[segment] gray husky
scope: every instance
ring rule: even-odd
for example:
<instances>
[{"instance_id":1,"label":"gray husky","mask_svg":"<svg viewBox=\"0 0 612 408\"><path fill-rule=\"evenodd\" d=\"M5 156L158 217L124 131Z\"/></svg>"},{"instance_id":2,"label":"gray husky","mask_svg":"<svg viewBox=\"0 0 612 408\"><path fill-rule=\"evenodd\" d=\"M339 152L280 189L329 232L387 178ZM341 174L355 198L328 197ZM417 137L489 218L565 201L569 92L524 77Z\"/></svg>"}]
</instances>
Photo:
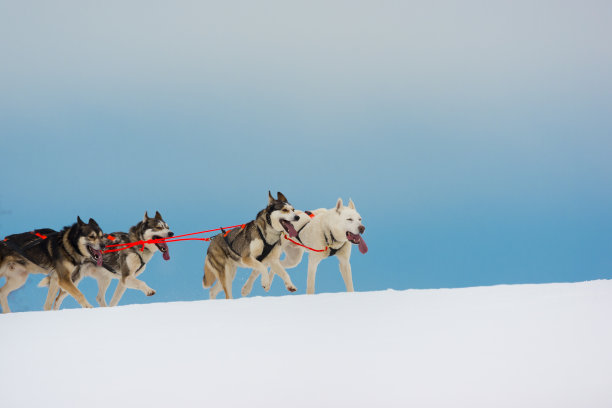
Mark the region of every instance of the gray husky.
<instances>
[{"instance_id":1,"label":"gray husky","mask_svg":"<svg viewBox=\"0 0 612 408\"><path fill-rule=\"evenodd\" d=\"M44 229L26 233L12 235L5 238L0 248L0 276L6 276L6 284L0 289L0 303L4 312L10 312L7 300L8 293L22 286L30 273L44 273L50 275L55 292L49 291L44 309L49 311L58 288L62 288L77 300L80 305L87 308L92 307L84 296L74 284L71 278L75 268L89 258L98 265L102 265L103 233L96 221L91 218L87 224L78 217L76 223L57 232L49 229Z\"/></svg>"},{"instance_id":2,"label":"gray husky","mask_svg":"<svg viewBox=\"0 0 612 408\"><path fill-rule=\"evenodd\" d=\"M223 232L213 237L207 251L204 268L203 287L210 288L218 279L218 284L210 290L210 297L214 299L222 288L225 293L226 299L232 299L232 282L235 276L237 267L251 268L262 276L261 281L265 290L269 289L270 282L267 269L270 265L284 280L289 279L287 273L281 265L279 259L282 252L280 244L282 233L287 232L292 238L298 234L291 223L300 219L293 208L282 193L278 192L276 200L269 192L269 199L268 206L257 214L255 220L249 222L242 228L236 228L228 232ZM295 287L291 286L287 290L296 291Z\"/></svg>"},{"instance_id":3,"label":"gray husky","mask_svg":"<svg viewBox=\"0 0 612 408\"><path fill-rule=\"evenodd\" d=\"M164 242L159 242L154 244L148 244L136 246L114 252L103 253L103 262L101 266L93 262L87 261L76 270L73 276L73 280L77 285L83 277L88 276L97 280L98 292L96 299L100 306L107 306L106 299L106 292L112 279L120 279L109 306L117 306L127 287L140 290L147 296L153 296L156 292L143 281L136 278L144 272L147 263L151 260L155 252L159 250L162 254L164 260L170 260L168 245ZM146 211L143 220L130 228L128 233L122 232L114 232L110 234L113 240L106 239L106 245L119 244L156 239L170 238L174 235L160 213L156 212L155 217L149 217ZM59 309L67 294L62 290L55 301L54 309ZM49 281L43 280L40 285L47 285Z\"/></svg>"}]
</instances>

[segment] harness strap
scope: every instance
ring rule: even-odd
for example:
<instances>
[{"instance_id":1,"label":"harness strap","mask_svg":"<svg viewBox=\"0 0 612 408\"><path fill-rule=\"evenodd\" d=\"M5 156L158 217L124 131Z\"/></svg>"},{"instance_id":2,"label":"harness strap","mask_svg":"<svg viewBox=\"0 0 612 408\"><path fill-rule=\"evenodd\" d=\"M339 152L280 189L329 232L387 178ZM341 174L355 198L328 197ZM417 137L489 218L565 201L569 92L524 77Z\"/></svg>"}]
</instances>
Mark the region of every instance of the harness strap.
<instances>
[{"instance_id":1,"label":"harness strap","mask_svg":"<svg viewBox=\"0 0 612 408\"><path fill-rule=\"evenodd\" d=\"M329 257L333 256L339 251L343 248L344 248L347 243L345 242L341 247L336 249L334 248L330 248L330 254L328 255Z\"/></svg>"},{"instance_id":2,"label":"harness strap","mask_svg":"<svg viewBox=\"0 0 612 408\"><path fill-rule=\"evenodd\" d=\"M260 262L264 260L278 243L280 239L280 236L279 239L274 244L270 244L266 241L264 236L261 230L257 227L257 229L262 240L264 244L264 247L262 253L256 259Z\"/></svg>"},{"instance_id":3,"label":"harness strap","mask_svg":"<svg viewBox=\"0 0 612 408\"><path fill-rule=\"evenodd\" d=\"M29 257L22 252L23 251L33 246L34 245L29 245L25 248L21 248L10 240L6 239L3 241L7 247L16 252L21 256L30 262L36 265L38 264L35 262Z\"/></svg>"},{"instance_id":4,"label":"harness strap","mask_svg":"<svg viewBox=\"0 0 612 408\"><path fill-rule=\"evenodd\" d=\"M227 245L230 249L236 256L240 257L240 254L234 250L230 242L228 241L227 236L231 230L228 230L226 233L225 231L222 227L221 229L221 233L224 240Z\"/></svg>"},{"instance_id":5,"label":"harness strap","mask_svg":"<svg viewBox=\"0 0 612 408\"><path fill-rule=\"evenodd\" d=\"M329 231L331 243L329 242L327 237L325 233L324 232L324 236L327 246L330 250L328 257L334 256L339 250L343 248L346 243L341 246L341 247L336 249L331 247L331 246L334 242L338 242L333 235L334 234L330 231Z\"/></svg>"},{"instance_id":6,"label":"harness strap","mask_svg":"<svg viewBox=\"0 0 612 408\"><path fill-rule=\"evenodd\" d=\"M303 242L299 236L301 232L308 224L307 222L306 224L305 224L298 230L295 238L301 243L303 244Z\"/></svg>"},{"instance_id":7,"label":"harness strap","mask_svg":"<svg viewBox=\"0 0 612 408\"><path fill-rule=\"evenodd\" d=\"M138 273L146 264L143 260L141 255L137 252L136 253L138 256L141 263L140 267L134 272L134 274Z\"/></svg>"}]
</instances>

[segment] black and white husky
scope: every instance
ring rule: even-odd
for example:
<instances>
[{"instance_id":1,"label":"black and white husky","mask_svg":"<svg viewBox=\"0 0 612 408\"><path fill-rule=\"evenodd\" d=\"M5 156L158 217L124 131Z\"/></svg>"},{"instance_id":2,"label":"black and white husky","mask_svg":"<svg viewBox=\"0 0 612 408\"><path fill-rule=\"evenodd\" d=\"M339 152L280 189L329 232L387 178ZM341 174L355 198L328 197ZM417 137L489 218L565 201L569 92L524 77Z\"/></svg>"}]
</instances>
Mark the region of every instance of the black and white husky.
<instances>
[{"instance_id":1,"label":"black and white husky","mask_svg":"<svg viewBox=\"0 0 612 408\"><path fill-rule=\"evenodd\" d=\"M339 269L348 292L354 291L350 261L351 244L357 245L361 253L366 254L368 248L362 236L365 230L360 214L356 210L353 200L349 200L348 206L344 206L342 200L339 198L334 209L318 209L311 212L302 212L298 214L300 219L294 223L297 230L297 235L293 240L320 252L308 250L307 294L315 294L315 278L318 265L323 259L333 256L337 256L339 260ZM298 265L306 249L283 238L281 247L287 256L280 262L283 268L288 269ZM258 275L254 269L241 291L242 296L246 296L251 292L253 284ZM286 272L284 275L279 274L285 283L286 287L295 287ZM270 281L274 278L275 270L271 269Z\"/></svg>"},{"instance_id":2,"label":"black and white husky","mask_svg":"<svg viewBox=\"0 0 612 408\"><path fill-rule=\"evenodd\" d=\"M279 260L281 253L281 237L285 232L294 238L297 233L292 223L299 220L294 209L283 194L278 191L276 200L269 192L269 199L267 207L260 211L254 220L248 223L242 228L236 228L226 233L223 232L213 237L207 251L204 268L203 287L210 288L210 297L215 298L222 289L227 299L232 299L232 282L238 267L251 268L256 276L262 275L261 281L264 289L268 290L270 285L269 276L267 270L269 266L286 281L291 281ZM288 290L295 291L295 287L287 286ZM211 288L216 281L216 285Z\"/></svg>"}]
</instances>

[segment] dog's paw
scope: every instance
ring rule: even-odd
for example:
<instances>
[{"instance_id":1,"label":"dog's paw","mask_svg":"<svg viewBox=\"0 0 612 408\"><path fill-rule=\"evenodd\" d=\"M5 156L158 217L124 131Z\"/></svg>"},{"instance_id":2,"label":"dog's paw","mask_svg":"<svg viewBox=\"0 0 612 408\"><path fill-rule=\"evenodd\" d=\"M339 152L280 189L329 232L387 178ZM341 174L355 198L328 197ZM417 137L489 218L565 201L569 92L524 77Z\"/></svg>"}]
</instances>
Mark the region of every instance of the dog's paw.
<instances>
[{"instance_id":1,"label":"dog's paw","mask_svg":"<svg viewBox=\"0 0 612 408\"><path fill-rule=\"evenodd\" d=\"M241 295L244 297L248 296L251 292L252 288L251 286L247 287L247 285L246 285L242 287L241 291Z\"/></svg>"},{"instance_id":2,"label":"dog's paw","mask_svg":"<svg viewBox=\"0 0 612 408\"><path fill-rule=\"evenodd\" d=\"M271 283L269 279L265 279L262 275L261 283L262 287L266 292L269 291L271 284Z\"/></svg>"},{"instance_id":3,"label":"dog's paw","mask_svg":"<svg viewBox=\"0 0 612 408\"><path fill-rule=\"evenodd\" d=\"M286 285L286 289L290 292L296 292L297 290L297 288L292 284L290 285Z\"/></svg>"},{"instance_id":4,"label":"dog's paw","mask_svg":"<svg viewBox=\"0 0 612 408\"><path fill-rule=\"evenodd\" d=\"M146 296L152 296L156 294L156 291L150 288L145 292Z\"/></svg>"}]
</instances>

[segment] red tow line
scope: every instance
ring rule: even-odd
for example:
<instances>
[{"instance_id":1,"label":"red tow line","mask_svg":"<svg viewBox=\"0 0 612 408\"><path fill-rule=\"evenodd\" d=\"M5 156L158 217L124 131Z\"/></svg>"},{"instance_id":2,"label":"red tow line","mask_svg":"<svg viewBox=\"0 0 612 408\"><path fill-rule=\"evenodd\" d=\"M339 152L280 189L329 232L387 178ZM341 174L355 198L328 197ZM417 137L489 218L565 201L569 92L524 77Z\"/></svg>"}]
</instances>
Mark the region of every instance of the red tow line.
<instances>
[{"instance_id":1,"label":"red tow line","mask_svg":"<svg viewBox=\"0 0 612 408\"><path fill-rule=\"evenodd\" d=\"M324 249L320 249L320 250L312 248L302 244L295 241L290 238L285 234L284 237L286 239L294 244L305 248L312 251L317 252L323 252L327 250L328 249L327 245Z\"/></svg>"},{"instance_id":2,"label":"red tow line","mask_svg":"<svg viewBox=\"0 0 612 408\"><path fill-rule=\"evenodd\" d=\"M143 246L139 249L144 252L144 244L154 244L163 242L196 241L210 241L212 238L181 238L184 237L228 229L229 230L240 227L244 229L246 224L244 224L226 227L222 227L214 229L197 232L175 236L171 238L150 239L145 241L143 240L134 242L115 244L107 245L107 247L111 247L114 249L109 249L102 252L106 253L115 252L131 248L135 246L141 245ZM116 238L108 235L108 239L113 240Z\"/></svg>"}]
</instances>

